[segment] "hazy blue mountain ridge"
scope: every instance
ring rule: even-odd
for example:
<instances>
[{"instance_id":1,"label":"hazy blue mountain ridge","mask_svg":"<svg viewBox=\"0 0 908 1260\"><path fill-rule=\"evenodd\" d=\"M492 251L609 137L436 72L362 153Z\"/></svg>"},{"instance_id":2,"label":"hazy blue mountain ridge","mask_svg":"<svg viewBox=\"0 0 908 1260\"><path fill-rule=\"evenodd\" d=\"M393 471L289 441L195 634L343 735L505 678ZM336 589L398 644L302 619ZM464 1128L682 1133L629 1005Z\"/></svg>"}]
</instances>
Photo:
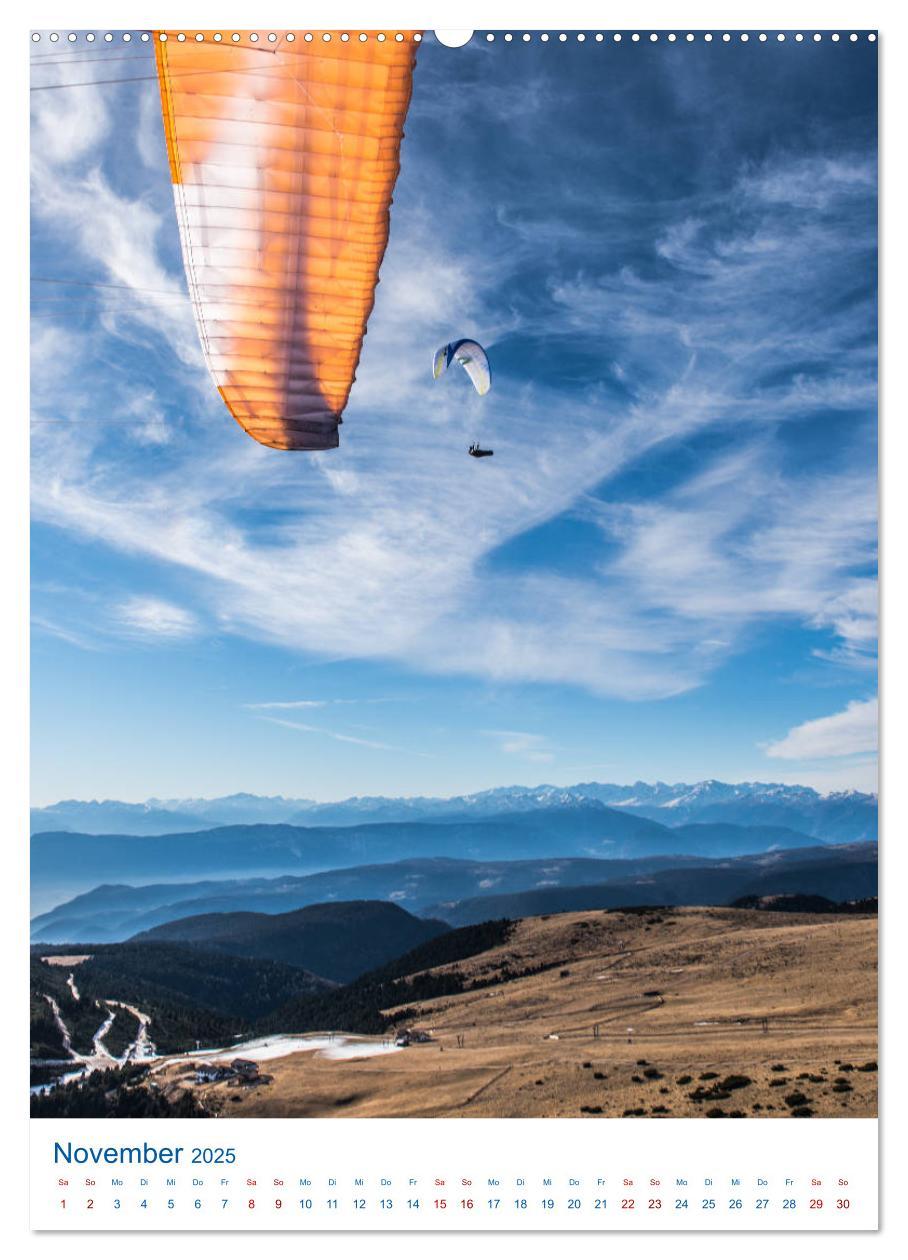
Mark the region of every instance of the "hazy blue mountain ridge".
<instances>
[{"instance_id":1,"label":"hazy blue mountain ridge","mask_svg":"<svg viewBox=\"0 0 908 1260\"><path fill-rule=\"evenodd\" d=\"M672 828L589 800L485 818L369 824L352 827L294 827L284 824L260 824L154 836L92 835L64 832L37 833L31 840L31 880L34 905L42 910L102 883L151 883L259 875L310 874L320 870L438 856L479 860L508 860L573 856L635 858L668 853L693 853L716 856L814 844L816 838L782 827L751 829L729 824Z\"/></svg>"},{"instance_id":2,"label":"hazy blue mountain ridge","mask_svg":"<svg viewBox=\"0 0 908 1260\"><path fill-rule=\"evenodd\" d=\"M694 784L637 783L630 785L583 783L564 788L550 785L502 787L449 798L414 797L410 798L352 797L340 802L316 802L306 798L260 797L243 792L220 798L152 799L138 805L115 801L65 801L32 810L32 831L76 831L89 834L124 834L145 835L192 831L228 825L278 824L347 826L371 823L453 819L525 812L541 808L598 802L672 826L695 821L734 822L744 824L763 822L789 826L825 840L876 839L876 796L858 792L842 792L823 795L808 787L759 782L731 784L707 780Z\"/></svg>"},{"instance_id":3,"label":"hazy blue mountain ridge","mask_svg":"<svg viewBox=\"0 0 908 1260\"><path fill-rule=\"evenodd\" d=\"M875 845L867 844L785 853L773 864L742 857L708 867L693 865L656 871L634 878L623 878L599 885L539 888L507 894L482 896L453 902L443 900L425 911L443 918L453 926L464 926L504 917L513 918L581 910L607 909L638 905L674 906L691 905L729 905L743 898L785 894L815 895L837 902L854 901L878 896L878 869Z\"/></svg>"}]
</instances>

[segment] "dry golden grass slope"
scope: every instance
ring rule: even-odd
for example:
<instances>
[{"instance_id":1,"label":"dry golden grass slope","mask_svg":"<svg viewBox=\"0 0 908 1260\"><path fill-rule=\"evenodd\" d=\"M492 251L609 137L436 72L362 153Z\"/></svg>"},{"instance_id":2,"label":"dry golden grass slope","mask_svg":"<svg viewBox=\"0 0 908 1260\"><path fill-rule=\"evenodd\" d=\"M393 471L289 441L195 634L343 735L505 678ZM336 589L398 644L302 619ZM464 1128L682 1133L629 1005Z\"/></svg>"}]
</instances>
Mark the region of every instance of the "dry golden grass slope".
<instances>
[{"instance_id":1,"label":"dry golden grass slope","mask_svg":"<svg viewBox=\"0 0 908 1260\"><path fill-rule=\"evenodd\" d=\"M505 962L512 973L542 967L533 975L421 1004L416 1024L431 1031L434 1042L370 1059L330 1061L302 1052L265 1064L274 1081L258 1087L210 1086L199 1093L224 1114L240 1116L524 1117L748 1115L872 1116L876 1114L877 999L877 922L875 917L809 915L726 909L685 908L642 913L579 912L521 920L505 945L453 966L475 978L496 978ZM166 1069L173 1090L190 1081L184 1069Z\"/></svg>"}]
</instances>

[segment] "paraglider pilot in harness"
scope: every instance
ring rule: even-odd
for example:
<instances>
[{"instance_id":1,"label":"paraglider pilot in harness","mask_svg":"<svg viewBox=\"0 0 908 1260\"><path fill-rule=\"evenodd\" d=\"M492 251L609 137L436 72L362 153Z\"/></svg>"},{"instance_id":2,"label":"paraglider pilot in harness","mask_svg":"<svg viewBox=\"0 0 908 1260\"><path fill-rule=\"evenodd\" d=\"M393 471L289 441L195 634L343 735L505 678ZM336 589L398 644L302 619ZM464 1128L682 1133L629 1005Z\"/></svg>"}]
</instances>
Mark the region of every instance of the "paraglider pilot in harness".
<instances>
[{"instance_id":1,"label":"paraglider pilot in harness","mask_svg":"<svg viewBox=\"0 0 908 1260\"><path fill-rule=\"evenodd\" d=\"M479 343L470 339L461 339L438 348L433 359L433 376L437 380L443 372L455 362L464 368L478 394L482 396L489 391L491 384L491 372L486 352ZM482 448L479 442L473 442L468 449L469 456L480 458L492 456L494 451Z\"/></svg>"}]
</instances>

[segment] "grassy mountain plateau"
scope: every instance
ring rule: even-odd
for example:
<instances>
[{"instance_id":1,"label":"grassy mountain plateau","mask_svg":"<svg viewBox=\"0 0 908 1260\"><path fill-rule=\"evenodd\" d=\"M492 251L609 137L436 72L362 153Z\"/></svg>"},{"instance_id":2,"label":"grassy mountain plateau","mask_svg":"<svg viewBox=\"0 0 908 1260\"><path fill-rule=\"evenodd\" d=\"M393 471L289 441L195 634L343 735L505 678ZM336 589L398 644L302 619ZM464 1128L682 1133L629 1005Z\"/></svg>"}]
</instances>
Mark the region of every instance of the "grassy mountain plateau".
<instances>
[{"instance_id":1,"label":"grassy mountain plateau","mask_svg":"<svg viewBox=\"0 0 908 1260\"><path fill-rule=\"evenodd\" d=\"M358 799L333 805L240 796L215 802L147 802L146 815L188 818L193 825L154 833L42 831L32 837L33 892L39 912L32 921L31 979L32 1107L35 1115L463 1116L864 1116L876 1114L876 801L855 792L822 798L808 789L707 783L698 785L505 789L446 802ZM120 804L67 802L50 809L70 819ZM278 807L307 821L274 821Z\"/></svg>"}]
</instances>

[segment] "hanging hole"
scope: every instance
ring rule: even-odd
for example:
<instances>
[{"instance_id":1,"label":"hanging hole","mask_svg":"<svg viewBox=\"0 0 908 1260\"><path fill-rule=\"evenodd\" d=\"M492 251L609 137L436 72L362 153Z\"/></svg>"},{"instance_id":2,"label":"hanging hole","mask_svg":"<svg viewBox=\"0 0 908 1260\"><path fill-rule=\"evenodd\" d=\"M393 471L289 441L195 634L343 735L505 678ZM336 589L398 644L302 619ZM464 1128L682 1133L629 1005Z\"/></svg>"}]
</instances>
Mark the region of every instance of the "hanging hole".
<instances>
[{"instance_id":1,"label":"hanging hole","mask_svg":"<svg viewBox=\"0 0 908 1260\"><path fill-rule=\"evenodd\" d=\"M474 32L471 30L449 29L443 30L436 30L434 34L437 41L447 47L452 48L457 48L465 46L470 40Z\"/></svg>"}]
</instances>

